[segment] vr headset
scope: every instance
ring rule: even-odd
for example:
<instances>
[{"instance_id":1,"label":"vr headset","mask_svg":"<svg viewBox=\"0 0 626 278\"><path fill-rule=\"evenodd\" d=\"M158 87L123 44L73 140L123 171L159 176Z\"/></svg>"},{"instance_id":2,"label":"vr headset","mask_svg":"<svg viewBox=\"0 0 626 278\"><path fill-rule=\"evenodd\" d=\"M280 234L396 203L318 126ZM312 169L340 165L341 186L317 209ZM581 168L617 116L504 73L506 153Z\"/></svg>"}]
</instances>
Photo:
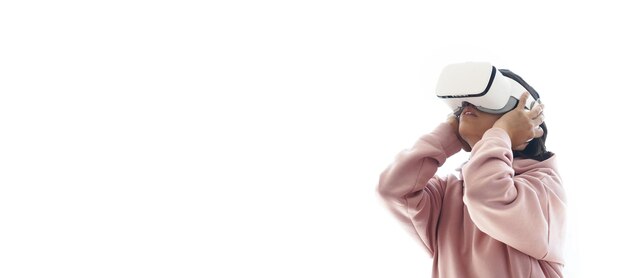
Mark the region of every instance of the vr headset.
<instances>
[{"instance_id":1,"label":"vr headset","mask_svg":"<svg viewBox=\"0 0 626 278\"><path fill-rule=\"evenodd\" d=\"M518 76L507 70L498 70L489 63L483 62L466 62L464 63L450 64L443 69L439 77L436 89L436 95L440 98L455 112L461 111L465 103L471 103L479 110L487 113L496 114L500 114L505 113L515 108L522 94L527 91L531 94L524 106L530 110L539 98L538 94ZM507 73L511 78L503 75L503 73Z\"/></svg>"}]
</instances>

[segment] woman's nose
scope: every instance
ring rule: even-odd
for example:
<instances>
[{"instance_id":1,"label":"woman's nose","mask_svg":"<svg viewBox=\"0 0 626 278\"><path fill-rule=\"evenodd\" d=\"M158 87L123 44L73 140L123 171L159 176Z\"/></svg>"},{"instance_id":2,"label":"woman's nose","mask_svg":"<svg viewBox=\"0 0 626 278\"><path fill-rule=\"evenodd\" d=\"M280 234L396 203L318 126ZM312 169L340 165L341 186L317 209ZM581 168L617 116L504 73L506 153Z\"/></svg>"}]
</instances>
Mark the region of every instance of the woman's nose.
<instances>
[{"instance_id":1,"label":"woman's nose","mask_svg":"<svg viewBox=\"0 0 626 278\"><path fill-rule=\"evenodd\" d=\"M466 101L465 100L462 104L463 109L464 108L468 106L470 106L474 108L476 108L476 105L473 104Z\"/></svg>"}]
</instances>

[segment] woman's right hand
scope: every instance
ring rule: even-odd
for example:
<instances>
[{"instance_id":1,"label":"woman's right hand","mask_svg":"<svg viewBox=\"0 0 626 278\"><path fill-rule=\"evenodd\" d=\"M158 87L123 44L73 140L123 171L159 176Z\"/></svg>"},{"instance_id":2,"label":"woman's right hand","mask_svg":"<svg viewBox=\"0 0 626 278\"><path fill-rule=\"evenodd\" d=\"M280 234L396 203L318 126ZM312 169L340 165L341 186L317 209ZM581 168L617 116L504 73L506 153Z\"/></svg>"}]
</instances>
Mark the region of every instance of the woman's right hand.
<instances>
[{"instance_id":1,"label":"woman's right hand","mask_svg":"<svg viewBox=\"0 0 626 278\"><path fill-rule=\"evenodd\" d=\"M450 124L455 132L455 134L462 145L462 149L467 152L471 152L471 146L460 136L459 131L459 118L453 113L449 115L447 119L447 123Z\"/></svg>"},{"instance_id":2,"label":"woman's right hand","mask_svg":"<svg viewBox=\"0 0 626 278\"><path fill-rule=\"evenodd\" d=\"M525 92L520 98L516 108L508 112L501 117L494 123L493 127L497 127L506 131L509 136L514 150L524 150L531 140L543 136L544 132L540 126L543 122L544 118L543 113L544 104L535 105L531 110L526 110L524 105L529 96L529 92Z\"/></svg>"}]
</instances>

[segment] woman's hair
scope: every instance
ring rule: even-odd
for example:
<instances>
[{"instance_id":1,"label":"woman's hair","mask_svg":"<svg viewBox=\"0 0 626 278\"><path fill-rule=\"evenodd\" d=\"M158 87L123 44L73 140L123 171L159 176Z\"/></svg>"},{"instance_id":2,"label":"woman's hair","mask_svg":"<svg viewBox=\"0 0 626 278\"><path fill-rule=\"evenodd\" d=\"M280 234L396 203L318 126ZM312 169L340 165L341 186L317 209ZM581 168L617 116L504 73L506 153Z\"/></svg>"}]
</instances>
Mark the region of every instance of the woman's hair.
<instances>
[{"instance_id":1,"label":"woman's hair","mask_svg":"<svg viewBox=\"0 0 626 278\"><path fill-rule=\"evenodd\" d=\"M525 149L521 151L513 151L514 157L519 157L528 158L540 161L543 161L551 157L554 153L547 151L545 144L547 138L548 132L545 122L539 126L543 129L544 133L541 137L532 139ZM510 78L516 81L522 85L530 94L534 99L539 99L539 95L536 90L527 83L518 75L507 69L500 69L499 71L505 76Z\"/></svg>"}]
</instances>

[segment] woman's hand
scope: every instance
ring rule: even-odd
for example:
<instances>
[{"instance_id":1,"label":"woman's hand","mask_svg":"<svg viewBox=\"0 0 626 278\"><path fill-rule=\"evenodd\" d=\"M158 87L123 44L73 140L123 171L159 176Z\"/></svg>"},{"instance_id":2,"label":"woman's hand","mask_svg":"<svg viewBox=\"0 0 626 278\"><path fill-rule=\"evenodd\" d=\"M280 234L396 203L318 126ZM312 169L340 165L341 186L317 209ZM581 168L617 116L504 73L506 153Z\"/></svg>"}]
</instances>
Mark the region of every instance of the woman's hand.
<instances>
[{"instance_id":1,"label":"woman's hand","mask_svg":"<svg viewBox=\"0 0 626 278\"><path fill-rule=\"evenodd\" d=\"M529 96L529 92L525 92L520 98L516 108L506 113L494 123L493 127L501 128L507 132L510 138L514 150L521 150L525 149L529 142L533 139L543 136L544 132L539 126L544 120L543 112L544 104L535 105L531 110L525 110L525 104Z\"/></svg>"},{"instance_id":2,"label":"woman's hand","mask_svg":"<svg viewBox=\"0 0 626 278\"><path fill-rule=\"evenodd\" d=\"M459 119L454 113L449 115L447 119L447 123L451 125L455 131L455 134L460 142L462 143L462 149L467 152L471 152L471 146L464 140L462 138L459 133Z\"/></svg>"}]
</instances>

